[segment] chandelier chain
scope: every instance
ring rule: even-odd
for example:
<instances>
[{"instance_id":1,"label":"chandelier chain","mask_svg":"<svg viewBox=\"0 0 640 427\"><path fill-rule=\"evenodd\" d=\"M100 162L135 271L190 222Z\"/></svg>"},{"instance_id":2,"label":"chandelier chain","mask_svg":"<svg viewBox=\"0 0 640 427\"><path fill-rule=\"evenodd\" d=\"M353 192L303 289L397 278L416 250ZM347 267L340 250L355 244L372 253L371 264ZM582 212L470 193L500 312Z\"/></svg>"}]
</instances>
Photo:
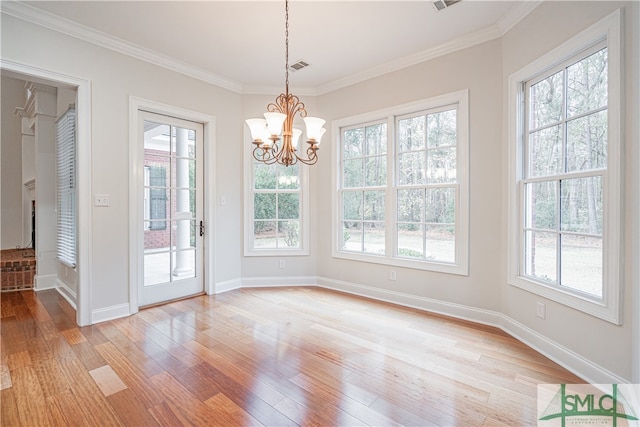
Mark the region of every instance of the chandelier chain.
<instances>
[{"instance_id":1,"label":"chandelier chain","mask_svg":"<svg viewBox=\"0 0 640 427\"><path fill-rule=\"evenodd\" d=\"M285 83L286 93L287 95L289 92L289 68L288 64L289 52L289 7L288 0L286 0L285 3L285 73L286 79Z\"/></svg>"}]
</instances>

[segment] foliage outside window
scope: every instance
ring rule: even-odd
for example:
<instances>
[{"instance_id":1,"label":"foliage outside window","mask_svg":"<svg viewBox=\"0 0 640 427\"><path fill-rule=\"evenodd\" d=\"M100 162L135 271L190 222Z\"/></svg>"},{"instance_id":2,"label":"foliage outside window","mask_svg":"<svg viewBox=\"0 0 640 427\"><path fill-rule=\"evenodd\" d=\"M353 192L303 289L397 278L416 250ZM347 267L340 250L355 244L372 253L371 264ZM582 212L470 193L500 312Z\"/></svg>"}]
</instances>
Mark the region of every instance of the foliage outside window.
<instances>
[{"instance_id":1,"label":"foliage outside window","mask_svg":"<svg viewBox=\"0 0 640 427\"><path fill-rule=\"evenodd\" d=\"M334 127L338 129L338 178L336 203L338 220L335 234L334 256L344 258L467 275L468 263L468 185L467 181L468 103L467 90L423 101L335 122Z\"/></svg>"},{"instance_id":2,"label":"foliage outside window","mask_svg":"<svg viewBox=\"0 0 640 427\"><path fill-rule=\"evenodd\" d=\"M509 77L510 103L510 139L509 236L509 282L513 285L609 321L619 323L621 227L621 83L620 14L615 12Z\"/></svg>"},{"instance_id":3,"label":"foliage outside window","mask_svg":"<svg viewBox=\"0 0 640 427\"><path fill-rule=\"evenodd\" d=\"M528 278L575 291L600 299L603 295L603 180L607 165L607 51L606 46L576 61L571 61L559 70L527 83L525 89L527 96L526 109L527 119L524 157L523 202L524 223L523 232L523 274Z\"/></svg>"},{"instance_id":4,"label":"foliage outside window","mask_svg":"<svg viewBox=\"0 0 640 427\"><path fill-rule=\"evenodd\" d=\"M305 186L305 166L295 165L287 167L278 164L268 165L258 162L251 158L250 171L250 188L247 204L249 227L245 243L246 247L245 254L250 255L306 255L308 250L306 246L307 234L306 230L305 209L306 205L304 192Z\"/></svg>"}]
</instances>

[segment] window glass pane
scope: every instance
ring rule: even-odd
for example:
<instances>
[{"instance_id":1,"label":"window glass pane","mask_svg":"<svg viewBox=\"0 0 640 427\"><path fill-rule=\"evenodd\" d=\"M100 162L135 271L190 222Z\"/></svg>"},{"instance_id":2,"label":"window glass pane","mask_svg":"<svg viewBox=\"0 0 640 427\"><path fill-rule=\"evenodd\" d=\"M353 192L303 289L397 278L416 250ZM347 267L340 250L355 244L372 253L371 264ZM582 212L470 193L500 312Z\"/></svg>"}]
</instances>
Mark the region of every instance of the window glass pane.
<instances>
[{"instance_id":1,"label":"window glass pane","mask_svg":"<svg viewBox=\"0 0 640 427\"><path fill-rule=\"evenodd\" d=\"M552 233L525 231L525 258L524 266L525 274L537 279L552 283L556 283L557 279L557 255L557 235Z\"/></svg>"},{"instance_id":2,"label":"window glass pane","mask_svg":"<svg viewBox=\"0 0 640 427\"><path fill-rule=\"evenodd\" d=\"M350 251L362 252L362 222L356 222L344 221L343 224L343 230L342 249Z\"/></svg>"},{"instance_id":3,"label":"window glass pane","mask_svg":"<svg viewBox=\"0 0 640 427\"><path fill-rule=\"evenodd\" d=\"M536 129L550 124L559 122L562 118L563 104L563 71L561 71L531 86L530 91L530 129Z\"/></svg>"},{"instance_id":4,"label":"window glass pane","mask_svg":"<svg viewBox=\"0 0 640 427\"><path fill-rule=\"evenodd\" d=\"M448 188L427 188L426 191L425 216L425 223L455 223L455 205L456 195L455 188L452 187Z\"/></svg>"},{"instance_id":5,"label":"window glass pane","mask_svg":"<svg viewBox=\"0 0 640 427\"><path fill-rule=\"evenodd\" d=\"M423 225L417 224L398 224L398 233L397 237L398 243L398 251L397 255L401 257L421 259L424 257L424 251L423 247L424 243L423 229Z\"/></svg>"},{"instance_id":6,"label":"window glass pane","mask_svg":"<svg viewBox=\"0 0 640 427\"><path fill-rule=\"evenodd\" d=\"M278 219L299 219L299 193L279 193L277 198L278 210Z\"/></svg>"},{"instance_id":7,"label":"window glass pane","mask_svg":"<svg viewBox=\"0 0 640 427\"><path fill-rule=\"evenodd\" d=\"M404 151L421 150L425 148L425 134L424 130L425 124L425 116L419 116L413 118L403 119L398 121L399 149L402 153Z\"/></svg>"},{"instance_id":8,"label":"window glass pane","mask_svg":"<svg viewBox=\"0 0 640 427\"><path fill-rule=\"evenodd\" d=\"M380 221L384 221L385 213L385 191L364 191L364 219L367 220Z\"/></svg>"},{"instance_id":9,"label":"window glass pane","mask_svg":"<svg viewBox=\"0 0 640 427\"><path fill-rule=\"evenodd\" d=\"M571 121L567 123L567 171L581 171L602 168L606 168L607 164L607 111L606 110L591 114Z\"/></svg>"},{"instance_id":10,"label":"window glass pane","mask_svg":"<svg viewBox=\"0 0 640 427\"><path fill-rule=\"evenodd\" d=\"M561 235L561 285L593 295L598 297L602 297L603 282L603 252L602 239L584 236L566 235Z\"/></svg>"},{"instance_id":11,"label":"window glass pane","mask_svg":"<svg viewBox=\"0 0 640 427\"><path fill-rule=\"evenodd\" d=\"M603 201L602 176L591 177L575 179L567 179L561 181L561 230L568 231L601 235L603 223Z\"/></svg>"},{"instance_id":12,"label":"window glass pane","mask_svg":"<svg viewBox=\"0 0 640 427\"><path fill-rule=\"evenodd\" d=\"M145 156L148 152L152 154L169 155L170 153L170 126L168 125L144 120L144 144Z\"/></svg>"},{"instance_id":13,"label":"window glass pane","mask_svg":"<svg viewBox=\"0 0 640 427\"><path fill-rule=\"evenodd\" d=\"M363 145L364 141L364 128L358 128L356 129L347 130L343 133L344 141L344 150L343 152L344 158L359 157L364 155Z\"/></svg>"},{"instance_id":14,"label":"window glass pane","mask_svg":"<svg viewBox=\"0 0 640 427\"><path fill-rule=\"evenodd\" d=\"M562 172L562 139L561 126L554 126L542 130L531 133L529 137L529 177L553 175Z\"/></svg>"},{"instance_id":15,"label":"window glass pane","mask_svg":"<svg viewBox=\"0 0 640 427\"><path fill-rule=\"evenodd\" d=\"M346 188L363 187L363 163L364 159L360 158L355 159L348 159L344 161L344 187Z\"/></svg>"},{"instance_id":16,"label":"window glass pane","mask_svg":"<svg viewBox=\"0 0 640 427\"><path fill-rule=\"evenodd\" d=\"M607 49L605 48L572 65L567 68L567 116L570 117L586 113L602 107L606 107L608 102L608 80Z\"/></svg>"},{"instance_id":17,"label":"window glass pane","mask_svg":"<svg viewBox=\"0 0 640 427\"><path fill-rule=\"evenodd\" d=\"M423 217L424 207L425 189L406 189L406 190L397 190L397 215L398 221L409 222L421 222Z\"/></svg>"},{"instance_id":18,"label":"window glass pane","mask_svg":"<svg viewBox=\"0 0 640 427\"><path fill-rule=\"evenodd\" d=\"M455 146L450 148L437 149L427 150L427 163L428 183L446 183L455 182L456 178L456 150Z\"/></svg>"},{"instance_id":19,"label":"window glass pane","mask_svg":"<svg viewBox=\"0 0 640 427\"><path fill-rule=\"evenodd\" d=\"M171 278L170 268L171 270L170 253L168 252L163 252L161 253L149 254L145 253L144 260L144 286L148 286L156 284L169 282Z\"/></svg>"},{"instance_id":20,"label":"window glass pane","mask_svg":"<svg viewBox=\"0 0 640 427\"><path fill-rule=\"evenodd\" d=\"M556 230L557 188L556 181L547 181L545 182L530 183L525 185L526 202L525 200L526 211L525 226L529 228Z\"/></svg>"},{"instance_id":21,"label":"window glass pane","mask_svg":"<svg viewBox=\"0 0 640 427\"><path fill-rule=\"evenodd\" d=\"M422 152L407 153L398 155L398 163L399 167L398 174L399 185L406 185L425 184L425 154Z\"/></svg>"},{"instance_id":22,"label":"window glass pane","mask_svg":"<svg viewBox=\"0 0 640 427\"><path fill-rule=\"evenodd\" d=\"M299 236L300 232L300 221L278 221L278 242L277 244L279 248L300 248L300 240Z\"/></svg>"},{"instance_id":23,"label":"window glass pane","mask_svg":"<svg viewBox=\"0 0 640 427\"><path fill-rule=\"evenodd\" d=\"M276 180L277 174L275 169L275 165L267 165L263 163L254 163L254 189L276 189Z\"/></svg>"},{"instance_id":24,"label":"window glass pane","mask_svg":"<svg viewBox=\"0 0 640 427\"><path fill-rule=\"evenodd\" d=\"M299 189L300 184L299 181L299 165L295 164L288 167L278 165L278 174L277 185L279 189Z\"/></svg>"},{"instance_id":25,"label":"window glass pane","mask_svg":"<svg viewBox=\"0 0 640 427\"><path fill-rule=\"evenodd\" d=\"M363 197L362 192L358 191L356 192L352 191L348 192L345 191L343 194L343 216L345 220L362 220L362 203Z\"/></svg>"},{"instance_id":26,"label":"window glass pane","mask_svg":"<svg viewBox=\"0 0 640 427\"><path fill-rule=\"evenodd\" d=\"M195 249L188 250L173 252L171 254L174 268L173 273L173 279L182 279L195 277Z\"/></svg>"},{"instance_id":27,"label":"window glass pane","mask_svg":"<svg viewBox=\"0 0 640 427\"><path fill-rule=\"evenodd\" d=\"M254 219L276 219L276 193L256 193L254 196Z\"/></svg>"},{"instance_id":28,"label":"window glass pane","mask_svg":"<svg viewBox=\"0 0 640 427\"><path fill-rule=\"evenodd\" d=\"M366 158L366 179L365 186L382 186L386 184L386 176L387 172L386 163L386 156L377 156L373 157Z\"/></svg>"},{"instance_id":29,"label":"window glass pane","mask_svg":"<svg viewBox=\"0 0 640 427\"><path fill-rule=\"evenodd\" d=\"M427 117L427 147L432 148L446 146L456 145L457 136L456 117L456 110L451 110L429 115Z\"/></svg>"},{"instance_id":30,"label":"window glass pane","mask_svg":"<svg viewBox=\"0 0 640 427\"><path fill-rule=\"evenodd\" d=\"M387 141L387 128L386 124L375 124L377 125L368 126L366 129L366 155L369 156L381 155L386 153Z\"/></svg>"},{"instance_id":31,"label":"window glass pane","mask_svg":"<svg viewBox=\"0 0 640 427\"><path fill-rule=\"evenodd\" d=\"M364 223L364 252L376 254L385 254L385 240L384 223L378 222L373 222L371 223Z\"/></svg>"},{"instance_id":32,"label":"window glass pane","mask_svg":"<svg viewBox=\"0 0 640 427\"><path fill-rule=\"evenodd\" d=\"M426 259L440 262L455 263L455 225L425 225L426 245Z\"/></svg>"},{"instance_id":33,"label":"window glass pane","mask_svg":"<svg viewBox=\"0 0 640 427\"><path fill-rule=\"evenodd\" d=\"M254 221L254 248L265 249L272 249L276 248L276 221Z\"/></svg>"}]
</instances>

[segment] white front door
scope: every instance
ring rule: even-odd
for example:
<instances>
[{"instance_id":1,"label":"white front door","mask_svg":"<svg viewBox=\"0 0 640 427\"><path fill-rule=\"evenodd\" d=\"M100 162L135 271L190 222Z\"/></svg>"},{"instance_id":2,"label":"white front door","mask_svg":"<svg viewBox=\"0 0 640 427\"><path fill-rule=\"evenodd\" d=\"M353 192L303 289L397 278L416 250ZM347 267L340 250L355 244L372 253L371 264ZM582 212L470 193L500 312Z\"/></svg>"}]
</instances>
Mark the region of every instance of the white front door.
<instances>
[{"instance_id":1,"label":"white front door","mask_svg":"<svg viewBox=\"0 0 640 427\"><path fill-rule=\"evenodd\" d=\"M204 128L202 124L147 112L140 111L138 134L143 142L143 163L138 171L142 176L142 213L138 221L143 243L141 256L143 267L143 281L139 285L139 306L154 304L203 292L203 240L201 227L203 218L203 134Z\"/></svg>"}]
</instances>

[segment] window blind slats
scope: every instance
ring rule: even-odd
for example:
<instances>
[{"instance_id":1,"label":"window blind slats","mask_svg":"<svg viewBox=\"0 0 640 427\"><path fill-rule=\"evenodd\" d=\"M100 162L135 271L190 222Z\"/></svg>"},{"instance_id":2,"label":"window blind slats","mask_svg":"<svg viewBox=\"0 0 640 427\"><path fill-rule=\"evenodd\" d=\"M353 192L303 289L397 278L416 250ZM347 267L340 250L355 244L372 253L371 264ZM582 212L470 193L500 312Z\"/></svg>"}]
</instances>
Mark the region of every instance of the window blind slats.
<instances>
[{"instance_id":1,"label":"window blind slats","mask_svg":"<svg viewBox=\"0 0 640 427\"><path fill-rule=\"evenodd\" d=\"M57 258L63 263L74 268L76 264L76 113L74 109L69 109L56 121L56 163L57 185Z\"/></svg>"}]
</instances>

